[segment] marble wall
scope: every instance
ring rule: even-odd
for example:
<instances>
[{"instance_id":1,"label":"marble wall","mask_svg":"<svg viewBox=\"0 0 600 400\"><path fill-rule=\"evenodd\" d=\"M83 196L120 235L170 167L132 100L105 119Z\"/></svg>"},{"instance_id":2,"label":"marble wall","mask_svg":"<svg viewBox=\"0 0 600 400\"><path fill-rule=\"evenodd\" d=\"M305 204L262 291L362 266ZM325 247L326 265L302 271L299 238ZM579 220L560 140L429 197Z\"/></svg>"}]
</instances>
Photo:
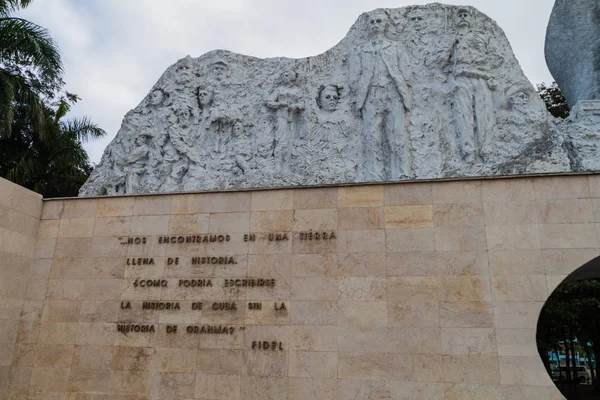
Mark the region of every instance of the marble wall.
<instances>
[{"instance_id":1,"label":"marble wall","mask_svg":"<svg viewBox=\"0 0 600 400\"><path fill-rule=\"evenodd\" d=\"M149 399L338 400L425 399L557 400L562 398L545 372L535 344L537 317L550 292L571 272L600 254L600 175L399 184L264 191L54 200L45 201L39 225L39 197L8 203L23 220L7 228L16 239L8 250L3 235L0 268L0 318L8 320L0 329L0 400L136 400ZM29 270L25 260L34 255ZM12 220L0 217L0 225ZM7 261L17 256L20 263Z\"/></svg>"},{"instance_id":2,"label":"marble wall","mask_svg":"<svg viewBox=\"0 0 600 400\"><path fill-rule=\"evenodd\" d=\"M32 261L42 208L42 200L41 196L0 178L0 399L8 398L7 394L9 382L16 382L21 379L17 371L11 366L17 355L17 339L27 328L30 314L28 286L32 278L36 278L39 272L39 263Z\"/></svg>"}]
</instances>

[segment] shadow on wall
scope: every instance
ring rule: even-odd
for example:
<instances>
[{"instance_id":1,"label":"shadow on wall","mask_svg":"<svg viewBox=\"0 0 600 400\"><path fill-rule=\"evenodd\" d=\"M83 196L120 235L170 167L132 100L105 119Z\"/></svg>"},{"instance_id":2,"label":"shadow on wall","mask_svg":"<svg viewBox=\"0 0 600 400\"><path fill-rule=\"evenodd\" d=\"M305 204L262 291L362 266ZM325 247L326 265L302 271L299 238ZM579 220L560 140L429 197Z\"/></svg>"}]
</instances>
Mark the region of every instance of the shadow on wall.
<instances>
[{"instance_id":1,"label":"shadow on wall","mask_svg":"<svg viewBox=\"0 0 600 400\"><path fill-rule=\"evenodd\" d=\"M579 268L565 279L550 296L541 311L537 326L537 345L540 356L548 373L560 391L568 400L600 398L600 366L596 360L600 355L600 256Z\"/></svg>"}]
</instances>

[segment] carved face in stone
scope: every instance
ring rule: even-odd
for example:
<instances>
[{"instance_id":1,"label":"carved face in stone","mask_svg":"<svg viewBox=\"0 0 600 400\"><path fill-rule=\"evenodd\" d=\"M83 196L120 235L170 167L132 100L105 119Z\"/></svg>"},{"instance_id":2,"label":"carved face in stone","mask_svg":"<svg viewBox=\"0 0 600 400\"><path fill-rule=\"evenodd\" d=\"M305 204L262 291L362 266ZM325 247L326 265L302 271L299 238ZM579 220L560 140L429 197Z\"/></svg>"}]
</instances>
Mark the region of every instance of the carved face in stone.
<instances>
[{"instance_id":1,"label":"carved face in stone","mask_svg":"<svg viewBox=\"0 0 600 400\"><path fill-rule=\"evenodd\" d=\"M212 103L214 96L214 92L210 89L206 87L200 86L197 93L198 102L201 108L204 108L208 106Z\"/></svg>"},{"instance_id":2,"label":"carved face in stone","mask_svg":"<svg viewBox=\"0 0 600 400\"><path fill-rule=\"evenodd\" d=\"M281 83L282 83L286 85L293 85L297 78L297 72L293 70L286 70L281 74L280 79Z\"/></svg>"},{"instance_id":3,"label":"carved face in stone","mask_svg":"<svg viewBox=\"0 0 600 400\"><path fill-rule=\"evenodd\" d=\"M211 70L212 75L217 81L221 81L223 80L228 76L229 72L229 68L227 64L222 61L218 61L213 64L212 63Z\"/></svg>"},{"instance_id":4,"label":"carved face in stone","mask_svg":"<svg viewBox=\"0 0 600 400\"><path fill-rule=\"evenodd\" d=\"M462 28L466 28L470 27L471 23L471 15L468 9L462 8L458 10L457 15L457 27Z\"/></svg>"},{"instance_id":5,"label":"carved face in stone","mask_svg":"<svg viewBox=\"0 0 600 400\"><path fill-rule=\"evenodd\" d=\"M232 130L233 136L238 137L243 136L245 132L245 128L242 122L238 120L238 121L235 122L232 128Z\"/></svg>"},{"instance_id":6,"label":"carved face in stone","mask_svg":"<svg viewBox=\"0 0 600 400\"><path fill-rule=\"evenodd\" d=\"M383 35L387 30L389 21L388 16L384 12L376 11L369 14L368 19L368 28L371 35L375 36L379 35Z\"/></svg>"},{"instance_id":7,"label":"carved face in stone","mask_svg":"<svg viewBox=\"0 0 600 400\"><path fill-rule=\"evenodd\" d=\"M422 30L426 25L425 19L425 15L423 11L417 9L411 12L408 17L411 28L417 32Z\"/></svg>"},{"instance_id":8,"label":"carved face in stone","mask_svg":"<svg viewBox=\"0 0 600 400\"><path fill-rule=\"evenodd\" d=\"M516 93L509 98L509 100L512 106L513 110L519 111L524 113L527 111L527 107L529 103L529 96L525 93L521 91L521 92Z\"/></svg>"},{"instance_id":9,"label":"carved face in stone","mask_svg":"<svg viewBox=\"0 0 600 400\"><path fill-rule=\"evenodd\" d=\"M339 90L337 86L330 85L325 87L320 91L319 95L319 99L318 103L322 110L326 111L331 112L336 110L339 104L340 96Z\"/></svg>"},{"instance_id":10,"label":"carved face in stone","mask_svg":"<svg viewBox=\"0 0 600 400\"><path fill-rule=\"evenodd\" d=\"M160 89L155 89L150 95L149 101L150 105L154 106L158 106L162 104L165 98L165 96L164 92Z\"/></svg>"}]
</instances>

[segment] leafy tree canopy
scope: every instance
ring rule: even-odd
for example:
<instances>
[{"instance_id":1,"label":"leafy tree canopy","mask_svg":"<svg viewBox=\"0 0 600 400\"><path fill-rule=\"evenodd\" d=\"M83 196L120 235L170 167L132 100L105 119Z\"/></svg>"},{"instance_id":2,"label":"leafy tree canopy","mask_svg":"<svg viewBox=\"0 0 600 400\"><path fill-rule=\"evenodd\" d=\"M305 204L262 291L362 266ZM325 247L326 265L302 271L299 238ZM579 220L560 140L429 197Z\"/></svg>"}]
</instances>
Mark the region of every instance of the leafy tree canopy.
<instances>
[{"instance_id":1,"label":"leafy tree canopy","mask_svg":"<svg viewBox=\"0 0 600 400\"><path fill-rule=\"evenodd\" d=\"M570 114L570 108L568 104L556 82L553 82L549 87L545 83L537 84L537 91L540 96L545 103L548 110L554 117L559 118L567 118Z\"/></svg>"}]
</instances>

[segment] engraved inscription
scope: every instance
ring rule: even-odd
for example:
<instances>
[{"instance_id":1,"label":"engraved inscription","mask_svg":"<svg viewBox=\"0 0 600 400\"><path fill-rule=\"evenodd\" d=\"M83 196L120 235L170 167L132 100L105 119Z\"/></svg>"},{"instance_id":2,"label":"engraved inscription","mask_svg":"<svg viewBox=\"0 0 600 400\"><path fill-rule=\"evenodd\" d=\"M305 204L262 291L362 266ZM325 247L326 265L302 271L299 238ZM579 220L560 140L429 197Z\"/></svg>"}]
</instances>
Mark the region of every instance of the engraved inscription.
<instances>
[{"instance_id":1,"label":"engraved inscription","mask_svg":"<svg viewBox=\"0 0 600 400\"><path fill-rule=\"evenodd\" d=\"M276 283L276 279L265 279L247 278L242 279L225 279L224 287L274 287Z\"/></svg>"},{"instance_id":2,"label":"engraved inscription","mask_svg":"<svg viewBox=\"0 0 600 400\"><path fill-rule=\"evenodd\" d=\"M274 341L253 341L252 344L252 350L264 350L279 351L283 351L283 344L282 342Z\"/></svg>"},{"instance_id":3,"label":"engraved inscription","mask_svg":"<svg viewBox=\"0 0 600 400\"><path fill-rule=\"evenodd\" d=\"M336 239L336 235L335 231L327 232L310 231L306 232L299 232L299 239L303 241L312 241L329 240Z\"/></svg>"},{"instance_id":4,"label":"engraved inscription","mask_svg":"<svg viewBox=\"0 0 600 400\"><path fill-rule=\"evenodd\" d=\"M172 236L159 236L158 241L159 244L173 244L196 243L220 243L229 242L231 239L230 235L226 234L222 234L216 235L194 235Z\"/></svg>"}]
</instances>

